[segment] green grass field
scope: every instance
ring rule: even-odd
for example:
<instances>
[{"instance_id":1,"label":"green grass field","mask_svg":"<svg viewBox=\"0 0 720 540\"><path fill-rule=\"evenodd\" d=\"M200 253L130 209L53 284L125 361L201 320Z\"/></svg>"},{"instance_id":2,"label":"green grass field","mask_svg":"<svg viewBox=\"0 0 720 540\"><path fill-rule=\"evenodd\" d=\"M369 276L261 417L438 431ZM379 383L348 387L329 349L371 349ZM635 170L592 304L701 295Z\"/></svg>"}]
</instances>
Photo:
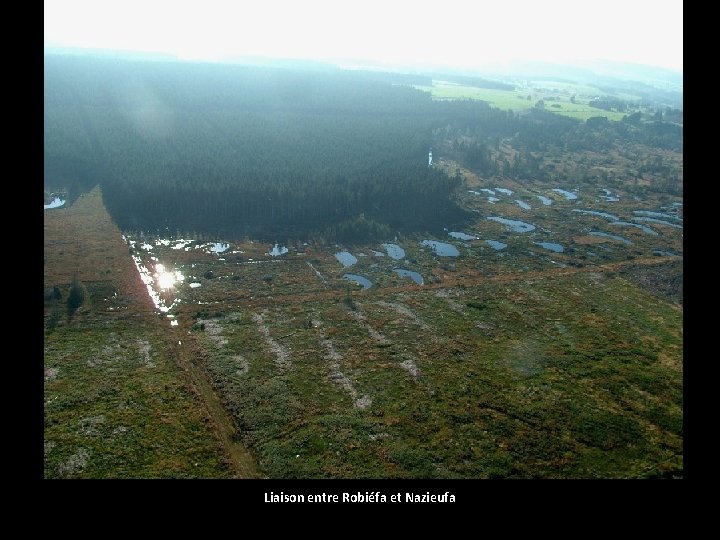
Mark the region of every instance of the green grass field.
<instances>
[{"instance_id":1,"label":"green grass field","mask_svg":"<svg viewBox=\"0 0 720 540\"><path fill-rule=\"evenodd\" d=\"M227 312L193 328L211 354L208 370L265 472L273 478L342 478L637 477L663 476L682 473L682 313L673 306L624 280L601 273L586 273L567 277L531 279L437 290L390 293L380 290L354 293L350 303L341 299Z\"/></svg>"},{"instance_id":2,"label":"green grass field","mask_svg":"<svg viewBox=\"0 0 720 540\"><path fill-rule=\"evenodd\" d=\"M45 478L209 478L231 476L213 437L201 404L189 393L181 375L168 354L166 340L140 319L115 319L111 321L76 321L58 328L45 339Z\"/></svg>"},{"instance_id":3,"label":"green grass field","mask_svg":"<svg viewBox=\"0 0 720 540\"><path fill-rule=\"evenodd\" d=\"M557 82L559 93L553 93L543 86L529 89L504 90L488 89L445 83L441 81L434 81L432 86L415 86L415 88L431 93L434 99L472 99L486 101L492 106L505 110L521 111L531 108L541 99L550 95L557 97L558 101L545 101L545 110L585 121L591 117L604 116L611 120L621 120L625 113L612 112L591 107L581 100L576 103L570 103L570 97L573 86L567 83L560 89L561 84ZM579 87L588 91L593 87ZM528 95L532 95L531 100L527 100ZM549 85L556 85L552 81Z\"/></svg>"}]
</instances>

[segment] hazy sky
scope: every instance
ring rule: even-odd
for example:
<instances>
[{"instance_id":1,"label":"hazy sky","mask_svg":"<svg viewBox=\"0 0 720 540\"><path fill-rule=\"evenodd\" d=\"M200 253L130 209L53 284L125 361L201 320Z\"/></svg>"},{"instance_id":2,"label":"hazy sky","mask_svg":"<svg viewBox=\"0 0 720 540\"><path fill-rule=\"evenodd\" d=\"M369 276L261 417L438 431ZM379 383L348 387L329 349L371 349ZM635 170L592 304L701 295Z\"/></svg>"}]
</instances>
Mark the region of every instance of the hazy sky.
<instances>
[{"instance_id":1,"label":"hazy sky","mask_svg":"<svg viewBox=\"0 0 720 540\"><path fill-rule=\"evenodd\" d=\"M45 0L44 36L46 45L56 45L168 52L187 58L213 59L232 54L298 58L330 59L347 58L434 64L469 68L518 59L554 62L603 59L647 64L683 70L683 0L251 0Z\"/></svg>"}]
</instances>

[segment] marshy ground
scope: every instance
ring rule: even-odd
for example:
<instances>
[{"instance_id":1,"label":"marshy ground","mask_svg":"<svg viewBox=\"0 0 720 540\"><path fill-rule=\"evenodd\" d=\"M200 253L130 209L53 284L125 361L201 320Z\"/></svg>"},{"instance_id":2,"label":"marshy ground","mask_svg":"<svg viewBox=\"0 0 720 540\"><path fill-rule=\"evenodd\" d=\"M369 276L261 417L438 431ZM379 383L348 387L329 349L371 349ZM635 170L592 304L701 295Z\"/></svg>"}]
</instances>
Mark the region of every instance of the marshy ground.
<instances>
[{"instance_id":1,"label":"marshy ground","mask_svg":"<svg viewBox=\"0 0 720 540\"><path fill-rule=\"evenodd\" d=\"M393 245L346 246L293 244L279 246L250 240L170 238L119 232L109 220L97 189L68 207L45 212L45 288L59 287L65 299L73 273L87 288L88 300L70 320L54 300L46 302L45 375L45 473L47 477L174 476L216 477L235 476L359 478L616 477L682 476L683 435L682 396L682 198L664 196L640 198L615 189L563 188L553 185L469 181L459 200L478 217L461 230L388 239ZM371 286L360 287L347 274L363 277ZM442 253L438 243L451 245L456 250ZM132 258L149 279L144 285ZM422 285L397 270L414 272Z\"/></svg>"}]
</instances>

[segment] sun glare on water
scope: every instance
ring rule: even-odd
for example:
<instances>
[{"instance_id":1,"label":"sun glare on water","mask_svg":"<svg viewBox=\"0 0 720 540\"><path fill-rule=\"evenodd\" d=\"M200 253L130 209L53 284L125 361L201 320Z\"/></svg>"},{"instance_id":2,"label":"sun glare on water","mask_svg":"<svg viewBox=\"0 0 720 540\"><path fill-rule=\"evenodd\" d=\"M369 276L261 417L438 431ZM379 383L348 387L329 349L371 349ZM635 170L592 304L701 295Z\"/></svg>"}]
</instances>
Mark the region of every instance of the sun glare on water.
<instances>
[{"instance_id":1,"label":"sun glare on water","mask_svg":"<svg viewBox=\"0 0 720 540\"><path fill-rule=\"evenodd\" d=\"M157 264L155 276L159 287L164 290L173 288L176 282L180 282L184 280L184 277L181 272L177 271L173 272L165 270L164 264Z\"/></svg>"}]
</instances>

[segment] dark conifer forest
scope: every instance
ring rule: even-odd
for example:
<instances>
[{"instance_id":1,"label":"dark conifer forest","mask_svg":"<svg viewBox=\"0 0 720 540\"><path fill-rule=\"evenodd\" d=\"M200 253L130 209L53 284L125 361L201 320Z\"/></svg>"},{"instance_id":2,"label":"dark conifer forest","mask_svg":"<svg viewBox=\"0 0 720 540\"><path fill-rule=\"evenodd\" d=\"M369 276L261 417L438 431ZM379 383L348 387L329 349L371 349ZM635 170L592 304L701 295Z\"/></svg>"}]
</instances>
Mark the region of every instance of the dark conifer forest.
<instances>
[{"instance_id":1,"label":"dark conifer forest","mask_svg":"<svg viewBox=\"0 0 720 540\"><path fill-rule=\"evenodd\" d=\"M454 203L452 195L462 180L428 164L428 149L444 141L456 141L447 151L459 152L464 162L480 173L522 178L531 175L543 179L531 152L549 148L602 149L618 139L682 150L682 127L671 123L581 122L538 110L522 115L499 110L477 101L434 102L429 95L409 85L423 83L422 77L334 69L307 71L278 68L175 62L144 62L108 58L46 56L44 108L45 156L45 187L65 187L70 198L100 183L108 210L122 229L231 236L247 235L264 239L324 237L346 242L382 239L398 231L431 230L463 221L468 215ZM489 150L510 136L521 155L511 164L498 162ZM471 135L472 144L462 143L463 134Z\"/></svg>"}]
</instances>

